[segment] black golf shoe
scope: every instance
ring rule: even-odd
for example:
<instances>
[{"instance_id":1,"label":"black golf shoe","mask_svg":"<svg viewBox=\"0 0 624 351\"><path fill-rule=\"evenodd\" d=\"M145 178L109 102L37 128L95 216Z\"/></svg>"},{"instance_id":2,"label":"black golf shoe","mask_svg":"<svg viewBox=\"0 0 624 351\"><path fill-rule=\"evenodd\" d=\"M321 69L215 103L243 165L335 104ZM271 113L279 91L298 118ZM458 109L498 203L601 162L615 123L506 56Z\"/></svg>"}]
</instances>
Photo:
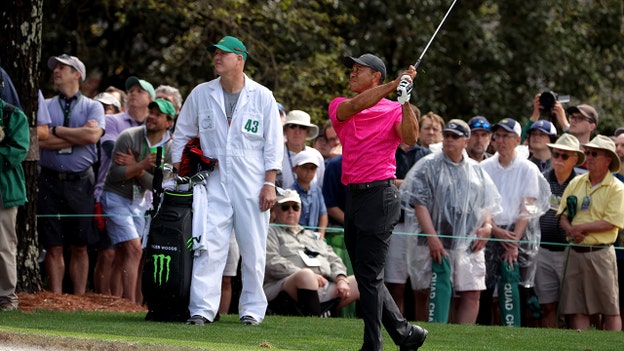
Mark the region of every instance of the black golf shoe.
<instances>
[{"instance_id":1,"label":"black golf shoe","mask_svg":"<svg viewBox=\"0 0 624 351\"><path fill-rule=\"evenodd\" d=\"M412 327L409 333L402 342L400 346L400 351L417 351L423 344L428 334L427 330L421 327L416 325L412 325Z\"/></svg>"}]
</instances>

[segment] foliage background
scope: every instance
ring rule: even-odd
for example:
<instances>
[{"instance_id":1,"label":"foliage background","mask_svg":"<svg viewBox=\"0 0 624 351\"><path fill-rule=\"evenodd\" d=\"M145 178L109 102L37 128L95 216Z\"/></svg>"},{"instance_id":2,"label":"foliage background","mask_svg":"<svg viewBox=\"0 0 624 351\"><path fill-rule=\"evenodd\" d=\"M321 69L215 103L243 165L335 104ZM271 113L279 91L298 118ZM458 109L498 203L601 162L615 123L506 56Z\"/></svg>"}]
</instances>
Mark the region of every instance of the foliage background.
<instances>
[{"instance_id":1,"label":"foliage background","mask_svg":"<svg viewBox=\"0 0 624 351\"><path fill-rule=\"evenodd\" d=\"M45 0L43 8L43 21L41 83L47 96L53 93L46 64L48 57L65 52L82 58L92 78L84 90L94 93L111 85L121 87L128 75L137 75L156 85L166 84L178 87L185 97L196 84L214 78L211 59L206 47L226 34L242 38L250 53L246 71L252 78L272 89L277 100L289 108L309 111L317 125L325 121L327 104L334 96L347 94L347 70L340 63L341 56L371 52L383 57L387 65L389 78L393 78L408 65L415 62L450 5L452 0L354 1L326 0L204 0L200 1L148 0ZM587 103L596 106L601 117L598 130L607 135L623 124L622 117L624 65L624 2L620 0L523 0L495 1L459 0L420 65L412 100L423 112L434 111L447 119L484 115L494 122L504 117L526 119L531 114L533 95L547 89L572 97L570 104Z\"/></svg>"}]
</instances>

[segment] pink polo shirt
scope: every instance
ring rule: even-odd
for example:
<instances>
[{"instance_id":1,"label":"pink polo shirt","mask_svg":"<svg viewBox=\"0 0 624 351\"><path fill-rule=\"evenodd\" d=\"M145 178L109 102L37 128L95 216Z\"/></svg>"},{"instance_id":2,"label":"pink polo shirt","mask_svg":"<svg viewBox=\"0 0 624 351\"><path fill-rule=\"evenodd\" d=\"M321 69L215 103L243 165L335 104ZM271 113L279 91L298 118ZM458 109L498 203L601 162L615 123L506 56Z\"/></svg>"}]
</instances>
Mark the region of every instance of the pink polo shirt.
<instances>
[{"instance_id":1,"label":"pink polo shirt","mask_svg":"<svg viewBox=\"0 0 624 351\"><path fill-rule=\"evenodd\" d=\"M397 126L402 120L402 108L400 103L383 98L374 106L360 112L344 122L338 121L336 114L339 104L348 98L338 97L331 101L328 110L333 126L341 142L343 150L342 159L342 175L341 180L345 185L364 183L395 178L396 165L395 152L400 142L400 138L396 131Z\"/></svg>"}]
</instances>

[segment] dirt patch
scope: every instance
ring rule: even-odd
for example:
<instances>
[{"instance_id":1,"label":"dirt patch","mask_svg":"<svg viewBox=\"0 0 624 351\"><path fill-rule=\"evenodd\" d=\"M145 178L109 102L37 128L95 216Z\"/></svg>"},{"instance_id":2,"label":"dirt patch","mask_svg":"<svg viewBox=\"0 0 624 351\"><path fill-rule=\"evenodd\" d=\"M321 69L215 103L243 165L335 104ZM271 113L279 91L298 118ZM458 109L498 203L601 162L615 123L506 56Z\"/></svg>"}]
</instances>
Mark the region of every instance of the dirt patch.
<instances>
[{"instance_id":1,"label":"dirt patch","mask_svg":"<svg viewBox=\"0 0 624 351\"><path fill-rule=\"evenodd\" d=\"M141 306L120 297L91 293L87 293L83 295L59 294L54 294L47 291L43 291L36 294L18 293L19 303L18 309L25 312L32 312L38 309L64 311L89 311L112 312L147 312L146 306Z\"/></svg>"}]
</instances>

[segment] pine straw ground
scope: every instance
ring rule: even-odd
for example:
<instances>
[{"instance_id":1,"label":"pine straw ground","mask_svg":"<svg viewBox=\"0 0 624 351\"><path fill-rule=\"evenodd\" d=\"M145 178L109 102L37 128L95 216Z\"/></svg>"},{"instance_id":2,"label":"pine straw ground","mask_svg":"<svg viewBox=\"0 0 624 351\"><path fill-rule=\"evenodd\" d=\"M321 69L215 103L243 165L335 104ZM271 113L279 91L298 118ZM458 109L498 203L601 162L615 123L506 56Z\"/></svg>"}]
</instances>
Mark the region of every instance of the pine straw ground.
<instances>
[{"instance_id":1,"label":"pine straw ground","mask_svg":"<svg viewBox=\"0 0 624 351\"><path fill-rule=\"evenodd\" d=\"M118 297L93 293L87 293L83 295L55 294L45 291L33 294L19 293L19 305L18 309L25 312L32 312L38 309L64 311L90 311L113 312L147 312L146 307L140 306L125 299Z\"/></svg>"}]
</instances>

